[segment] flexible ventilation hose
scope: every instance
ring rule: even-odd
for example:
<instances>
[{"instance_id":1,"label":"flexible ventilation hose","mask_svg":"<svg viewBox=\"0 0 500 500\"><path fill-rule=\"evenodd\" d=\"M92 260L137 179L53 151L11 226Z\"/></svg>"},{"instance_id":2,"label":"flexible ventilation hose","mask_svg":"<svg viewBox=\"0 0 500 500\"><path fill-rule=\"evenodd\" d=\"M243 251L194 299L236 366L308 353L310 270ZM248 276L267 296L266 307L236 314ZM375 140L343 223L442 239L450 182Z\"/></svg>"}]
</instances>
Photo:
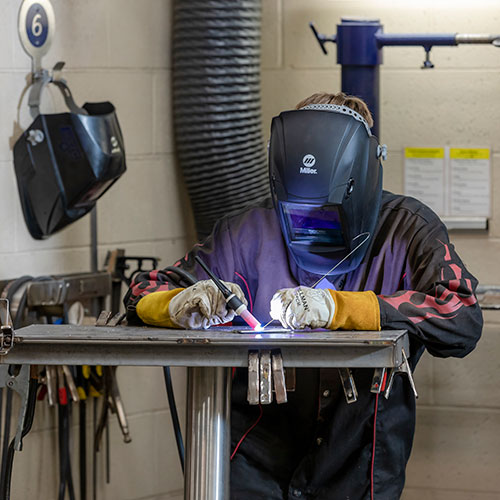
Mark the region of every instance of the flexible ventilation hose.
<instances>
[{"instance_id":1,"label":"flexible ventilation hose","mask_svg":"<svg viewBox=\"0 0 500 500\"><path fill-rule=\"evenodd\" d=\"M261 1L257 0L175 0L174 7L173 50L173 93L176 151L192 204L199 237L209 234L215 221L225 215L269 196L269 188L266 157L261 127L260 68Z\"/></svg>"}]
</instances>

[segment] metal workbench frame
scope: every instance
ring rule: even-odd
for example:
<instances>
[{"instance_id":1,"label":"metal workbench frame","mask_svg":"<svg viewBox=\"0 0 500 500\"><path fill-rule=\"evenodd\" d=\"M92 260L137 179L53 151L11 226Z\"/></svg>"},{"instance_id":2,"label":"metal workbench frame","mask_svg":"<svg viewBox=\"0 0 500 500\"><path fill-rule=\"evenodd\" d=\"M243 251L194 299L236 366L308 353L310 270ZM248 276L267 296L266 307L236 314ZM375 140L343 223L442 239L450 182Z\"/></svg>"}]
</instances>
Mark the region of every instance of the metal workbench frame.
<instances>
[{"instance_id":1,"label":"metal workbench frame","mask_svg":"<svg viewBox=\"0 0 500 500\"><path fill-rule=\"evenodd\" d=\"M223 500L229 498L230 408L231 379L230 367L247 367L249 352L265 350L281 350L284 367L351 368L398 368L404 363L404 353L409 353L409 339L405 330L373 332L292 331L276 330L272 333L252 333L247 329L235 330L234 326L200 331L173 330L147 327L116 326L32 325L15 331L12 349L5 355L0 357L0 364L47 365L70 364L111 365L188 366L188 407L186 435L185 500Z\"/></svg>"},{"instance_id":2,"label":"metal workbench frame","mask_svg":"<svg viewBox=\"0 0 500 500\"><path fill-rule=\"evenodd\" d=\"M110 327L63 325L32 325L15 331L14 346L7 356L0 357L0 363L19 364L74 364L129 365L205 367L209 366L226 367L248 367L248 351L252 349L271 349L280 348L283 356L284 366L297 367L347 367L351 368L370 367L393 367L402 364L402 348L408 353L408 340L404 330L374 332L290 331L276 330L281 333L238 333L252 330L236 330L232 327L216 328L201 331L173 330L161 328L122 326Z\"/></svg>"}]
</instances>

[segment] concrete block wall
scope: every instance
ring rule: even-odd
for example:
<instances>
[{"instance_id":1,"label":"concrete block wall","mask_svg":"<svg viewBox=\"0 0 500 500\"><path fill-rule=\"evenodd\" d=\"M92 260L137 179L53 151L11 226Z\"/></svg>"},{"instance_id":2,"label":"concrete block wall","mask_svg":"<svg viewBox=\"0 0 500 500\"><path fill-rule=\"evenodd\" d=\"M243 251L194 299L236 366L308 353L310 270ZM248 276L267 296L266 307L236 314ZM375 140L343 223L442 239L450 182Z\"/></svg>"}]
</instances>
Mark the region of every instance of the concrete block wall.
<instances>
[{"instance_id":1,"label":"concrete block wall","mask_svg":"<svg viewBox=\"0 0 500 500\"><path fill-rule=\"evenodd\" d=\"M124 136L128 171L98 203L99 261L102 265L107 249L124 248L129 255L158 256L164 266L173 263L190 247L195 237L188 201L174 161L171 118L170 77L171 0L52 0L56 18L56 35L49 54L43 59L43 65L50 68L58 61L66 61L64 75L77 102L108 100L115 105ZM66 229L44 241L33 240L26 229L19 201L12 159L12 146L19 133L31 123L26 98L20 99L31 65L17 37L17 17L21 0L4 0L0 6L0 160L1 211L4 221L0 226L0 279L14 278L24 274L36 275L88 271L90 267L90 226L88 215ZM182 482L161 368L122 368L118 369L119 384L130 421L133 443L124 444L115 418L111 419L111 484L105 485L103 453L99 458L98 499L154 500L182 498ZM16 454L11 498L30 500L56 498L58 484L57 459L56 410L38 404L34 431L26 438L24 452ZM173 372L179 412L183 420L185 409L185 370L176 368ZM42 112L64 111L65 107L57 90L48 89L43 95ZM75 487L78 487L78 462L75 454L73 461ZM92 402L87 411L90 449ZM77 427L73 427L75 450L77 441ZM78 413L75 408L74 424Z\"/></svg>"},{"instance_id":2,"label":"concrete block wall","mask_svg":"<svg viewBox=\"0 0 500 500\"><path fill-rule=\"evenodd\" d=\"M492 214L489 231L456 233L450 235L462 258L472 273L484 284L500 284L500 267L496 264L500 248L500 145L500 50L482 45L432 49L431 58L436 67L432 70L420 70L425 53L422 48L385 48L381 77L381 141L388 145L388 159L384 165L384 187L395 192L403 191L403 148L428 146L489 147L492 151ZM414 450L408 466L404 500L491 500L500 498L500 403L498 387L500 382L500 312L491 312L485 315L487 327L476 350L464 360L434 358L426 354L417 368L416 381L420 394ZM262 83L264 137L268 137L271 118L284 109L292 109L298 101L317 91L340 91L340 69L336 62L336 47L327 43L328 56L323 55L308 26L308 21L314 21L320 33L333 34L342 16L358 16L381 19L385 32L435 32L500 33L500 3L493 1L407 1L263 0Z\"/></svg>"},{"instance_id":3,"label":"concrete block wall","mask_svg":"<svg viewBox=\"0 0 500 500\"><path fill-rule=\"evenodd\" d=\"M170 110L170 66L171 2L167 0L52 0L57 18L56 40L43 65L49 67L59 60L66 60L65 75L78 103L88 100L110 100L116 105L125 140L129 171L98 204L99 255L101 264L107 249L125 248L128 254L157 255L165 265L178 259L195 239L186 193L174 162ZM500 164L500 129L495 108L499 108L500 49L464 46L457 48L435 48L431 54L436 69L422 72L423 49L416 48L386 48L381 83L382 106L381 139L389 145L389 158L385 165L385 188L398 192L403 189L403 146L488 146L493 150L492 202L493 210L489 233L452 234L452 239L470 270L484 283L500 284L500 271L494 259L500 246L500 177L495 170ZM499 459L500 411L498 388L500 312L486 315L488 327L476 351L464 360L441 360L425 356L416 372L420 396L415 450L409 464L404 499L457 500L492 500L500 497ZM497 1L410 1L327 0L263 0L262 71L263 126L267 137L271 117L317 90L340 90L340 71L335 62L335 46L329 45L330 56L323 56L306 23L313 19L321 32L332 33L343 14L381 18L387 32L500 32L500 6ZM17 12L21 1L7 0L0 6L0 135L0 185L4 188L1 205L7 223L0 226L0 280L21 275L87 271L90 265L88 217L45 241L33 241L26 229L19 204L12 163L12 145L21 130L30 124L25 97L20 99L31 66L17 39ZM115 422L111 423L112 484L104 484L103 458L99 458L99 498L141 500L177 499L182 497L182 483L160 368L118 369L123 398L129 414L133 443L124 445ZM54 498L57 485L55 416L52 410L40 404L34 429L25 442L25 451L16 455L13 483L13 498ZM180 415L184 413L185 372L174 370ZM58 93L48 92L42 109L49 112L64 109Z\"/></svg>"}]
</instances>

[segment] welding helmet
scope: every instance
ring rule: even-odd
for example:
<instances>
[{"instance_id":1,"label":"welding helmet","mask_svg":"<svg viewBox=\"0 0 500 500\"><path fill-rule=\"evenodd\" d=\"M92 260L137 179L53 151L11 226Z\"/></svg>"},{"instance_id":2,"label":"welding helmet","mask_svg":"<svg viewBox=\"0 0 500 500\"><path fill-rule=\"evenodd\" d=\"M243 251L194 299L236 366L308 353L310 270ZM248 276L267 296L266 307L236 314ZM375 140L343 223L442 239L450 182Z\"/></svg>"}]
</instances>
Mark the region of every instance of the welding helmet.
<instances>
[{"instance_id":1,"label":"welding helmet","mask_svg":"<svg viewBox=\"0 0 500 500\"><path fill-rule=\"evenodd\" d=\"M51 114L32 113L35 117L33 122L17 141L14 147L14 162L18 188L25 220L30 233L36 239L45 238L80 218L90 211L97 201L126 170L123 140L121 131L113 105L109 102L87 103L80 109L74 102L68 87L64 81L53 81L62 92L70 112Z\"/></svg>"},{"instance_id":2,"label":"welding helmet","mask_svg":"<svg viewBox=\"0 0 500 500\"><path fill-rule=\"evenodd\" d=\"M278 214L282 232L290 252L299 267L311 273L322 275L335 275L350 272L360 265L372 240L379 213L382 191L382 168L380 157L385 154L385 146L380 146L363 117L348 107L329 104L314 104L298 110L283 112L272 120L269 156L271 190L274 204Z\"/></svg>"}]
</instances>

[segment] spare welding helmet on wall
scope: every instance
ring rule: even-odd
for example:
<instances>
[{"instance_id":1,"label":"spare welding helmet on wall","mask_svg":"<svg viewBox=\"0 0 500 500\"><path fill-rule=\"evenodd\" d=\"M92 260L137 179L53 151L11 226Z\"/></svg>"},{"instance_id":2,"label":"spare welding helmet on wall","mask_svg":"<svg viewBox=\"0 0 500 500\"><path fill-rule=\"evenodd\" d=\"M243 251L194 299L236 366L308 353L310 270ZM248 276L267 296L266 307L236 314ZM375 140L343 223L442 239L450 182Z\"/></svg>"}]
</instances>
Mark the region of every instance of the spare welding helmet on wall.
<instances>
[{"instance_id":1,"label":"spare welding helmet on wall","mask_svg":"<svg viewBox=\"0 0 500 500\"><path fill-rule=\"evenodd\" d=\"M272 120L269 156L271 191L275 207L278 213L282 232L290 253L299 267L309 272L320 275L337 275L352 271L360 265L372 240L378 218L382 192L382 167L380 159L386 147L380 146L363 117L349 107L330 104L313 104L298 110L283 112Z\"/></svg>"},{"instance_id":2,"label":"spare welding helmet on wall","mask_svg":"<svg viewBox=\"0 0 500 500\"><path fill-rule=\"evenodd\" d=\"M36 108L34 121L17 141L14 147L14 162L18 188L25 220L30 233L36 239L43 239L82 217L92 209L97 201L126 170L123 138L114 107L110 102L86 103L81 109L76 105L64 80L40 82L36 91L38 99L45 84L54 83L62 92L70 112L53 114L39 114L38 109L39 99Z\"/></svg>"}]
</instances>

